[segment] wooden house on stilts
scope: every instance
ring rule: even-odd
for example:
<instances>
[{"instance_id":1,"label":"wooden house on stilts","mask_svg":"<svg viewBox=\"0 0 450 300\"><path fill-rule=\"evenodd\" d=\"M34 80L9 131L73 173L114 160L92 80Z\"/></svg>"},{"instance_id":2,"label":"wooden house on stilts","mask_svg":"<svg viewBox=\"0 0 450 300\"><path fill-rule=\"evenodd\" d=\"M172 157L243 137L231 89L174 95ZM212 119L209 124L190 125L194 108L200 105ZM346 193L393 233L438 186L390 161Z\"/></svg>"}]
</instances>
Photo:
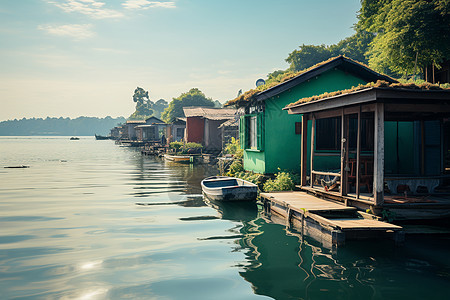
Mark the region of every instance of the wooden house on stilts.
<instances>
[{"instance_id":1,"label":"wooden house on stilts","mask_svg":"<svg viewBox=\"0 0 450 300\"><path fill-rule=\"evenodd\" d=\"M390 82L397 82L393 79L378 73L359 63L343 56L337 56L282 80L276 85L265 85L249 91L225 104L225 106L237 106L240 117L239 131L241 146L244 150L244 170L258 173L273 174L283 170L300 173L301 120L297 117L287 114L282 108L298 99L349 88L362 84L379 80L384 80Z\"/></svg>"},{"instance_id":2,"label":"wooden house on stilts","mask_svg":"<svg viewBox=\"0 0 450 300\"><path fill-rule=\"evenodd\" d=\"M427 219L450 217L450 190L444 187L448 184L450 137L448 122L450 117L450 90L431 85L418 86L412 85L390 84L386 82L378 82L354 89L302 99L284 107L292 115L298 115L302 123L301 149L299 155L301 159L301 189L329 199L333 199L364 210L396 220ZM308 123L311 129L308 133Z\"/></svg>"}]
</instances>

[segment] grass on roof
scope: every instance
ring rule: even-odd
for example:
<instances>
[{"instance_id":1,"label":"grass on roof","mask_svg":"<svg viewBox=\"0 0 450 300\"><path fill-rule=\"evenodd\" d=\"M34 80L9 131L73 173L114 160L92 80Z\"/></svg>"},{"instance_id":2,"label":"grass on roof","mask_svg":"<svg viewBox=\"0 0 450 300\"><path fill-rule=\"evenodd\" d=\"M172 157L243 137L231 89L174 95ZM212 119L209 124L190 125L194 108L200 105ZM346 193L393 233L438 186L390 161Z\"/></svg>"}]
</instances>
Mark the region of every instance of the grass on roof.
<instances>
[{"instance_id":1,"label":"grass on roof","mask_svg":"<svg viewBox=\"0 0 450 300\"><path fill-rule=\"evenodd\" d=\"M286 106L287 108L298 105L304 103L315 101L335 96L347 94L358 91L371 88L381 88L379 87L387 88L391 88L417 90L450 90L450 88L446 88L437 84L433 84L428 82L424 82L420 84L412 83L391 83L381 80L376 81L378 82L371 82L367 84L363 85L361 84L356 87L352 87L351 89L347 89L333 92L326 92L320 95L309 97L303 98L297 101Z\"/></svg>"},{"instance_id":2,"label":"grass on roof","mask_svg":"<svg viewBox=\"0 0 450 300\"><path fill-rule=\"evenodd\" d=\"M229 101L224 104L224 107L227 106L235 105L236 107L243 106L252 101L256 95L267 90L285 82L294 78L313 69L317 68L330 62L340 57L342 57L362 66L370 69L367 65L364 64L349 58L343 55L338 55L340 56L333 57L326 60L318 63L310 67L300 71L296 72L291 71L286 73L283 77L278 80L273 81L260 86L254 89L247 91L234 99Z\"/></svg>"}]
</instances>

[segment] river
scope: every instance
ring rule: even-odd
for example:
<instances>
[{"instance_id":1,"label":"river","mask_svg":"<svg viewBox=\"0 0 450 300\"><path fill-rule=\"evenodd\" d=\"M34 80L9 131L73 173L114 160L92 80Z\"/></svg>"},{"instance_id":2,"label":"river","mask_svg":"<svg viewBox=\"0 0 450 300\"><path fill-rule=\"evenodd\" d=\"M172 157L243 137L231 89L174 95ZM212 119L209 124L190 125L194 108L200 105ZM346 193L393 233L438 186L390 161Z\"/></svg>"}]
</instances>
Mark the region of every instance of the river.
<instances>
[{"instance_id":1,"label":"river","mask_svg":"<svg viewBox=\"0 0 450 300\"><path fill-rule=\"evenodd\" d=\"M138 150L115 145L113 141L97 141L92 137L84 137L72 142L68 137L0 137L0 299L305 299L445 299L450 285L450 239L445 236L408 236L404 246L397 247L390 241L351 242L334 253L314 241L291 232L283 226L266 220L256 204L212 204L202 198L200 184L201 179L217 172L215 168L207 165L185 165L165 162L159 158L143 156ZM3 168L24 165L30 168Z\"/></svg>"}]
</instances>

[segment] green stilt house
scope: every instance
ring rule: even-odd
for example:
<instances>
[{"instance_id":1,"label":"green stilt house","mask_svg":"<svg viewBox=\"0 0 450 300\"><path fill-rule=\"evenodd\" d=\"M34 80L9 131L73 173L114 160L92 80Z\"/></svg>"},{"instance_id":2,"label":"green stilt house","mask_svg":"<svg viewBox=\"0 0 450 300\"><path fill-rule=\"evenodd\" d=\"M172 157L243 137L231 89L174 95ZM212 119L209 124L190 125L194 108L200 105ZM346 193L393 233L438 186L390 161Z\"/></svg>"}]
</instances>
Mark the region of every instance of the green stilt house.
<instances>
[{"instance_id":1,"label":"green stilt house","mask_svg":"<svg viewBox=\"0 0 450 300\"><path fill-rule=\"evenodd\" d=\"M249 91L237 98L228 102L227 106L234 105L239 109L240 119L240 136L241 146L244 150L244 170L267 174L276 173L280 169L300 173L301 159L300 155L302 126L301 119L282 110L286 106L302 98L350 88L379 80L384 80L388 82L396 82L392 78L378 73L359 63L343 56L339 56L318 64L310 68L295 74L295 76L273 87L262 86L258 89ZM327 151L335 149L340 145L333 145L334 141L324 138L319 145L319 151ZM328 131L337 130L338 123L331 121L327 121L319 125L317 130Z\"/></svg>"}]
</instances>

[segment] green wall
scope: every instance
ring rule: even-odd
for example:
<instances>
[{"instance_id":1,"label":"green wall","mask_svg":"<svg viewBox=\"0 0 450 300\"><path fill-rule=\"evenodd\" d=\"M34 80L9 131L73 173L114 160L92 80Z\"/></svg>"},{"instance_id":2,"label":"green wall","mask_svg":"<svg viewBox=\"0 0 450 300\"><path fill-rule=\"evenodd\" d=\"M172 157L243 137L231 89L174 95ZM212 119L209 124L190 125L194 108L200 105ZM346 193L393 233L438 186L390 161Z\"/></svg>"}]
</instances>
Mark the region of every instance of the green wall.
<instances>
[{"instance_id":1,"label":"green wall","mask_svg":"<svg viewBox=\"0 0 450 300\"><path fill-rule=\"evenodd\" d=\"M261 152L257 151L247 150L248 151L244 151L244 169L250 171L252 171L258 173L265 173L265 154L262 150Z\"/></svg>"},{"instance_id":2,"label":"green wall","mask_svg":"<svg viewBox=\"0 0 450 300\"><path fill-rule=\"evenodd\" d=\"M282 110L285 106L302 98L329 92L350 88L359 84L367 83L361 79L337 69L326 72L314 78L300 84L293 88L267 100L265 104L265 138L264 153L245 151L244 156L244 166L246 170L262 173L276 173L279 169L293 171L300 174L300 155L301 135L295 135L295 122L301 122L301 115L290 115L285 111Z\"/></svg>"}]
</instances>

